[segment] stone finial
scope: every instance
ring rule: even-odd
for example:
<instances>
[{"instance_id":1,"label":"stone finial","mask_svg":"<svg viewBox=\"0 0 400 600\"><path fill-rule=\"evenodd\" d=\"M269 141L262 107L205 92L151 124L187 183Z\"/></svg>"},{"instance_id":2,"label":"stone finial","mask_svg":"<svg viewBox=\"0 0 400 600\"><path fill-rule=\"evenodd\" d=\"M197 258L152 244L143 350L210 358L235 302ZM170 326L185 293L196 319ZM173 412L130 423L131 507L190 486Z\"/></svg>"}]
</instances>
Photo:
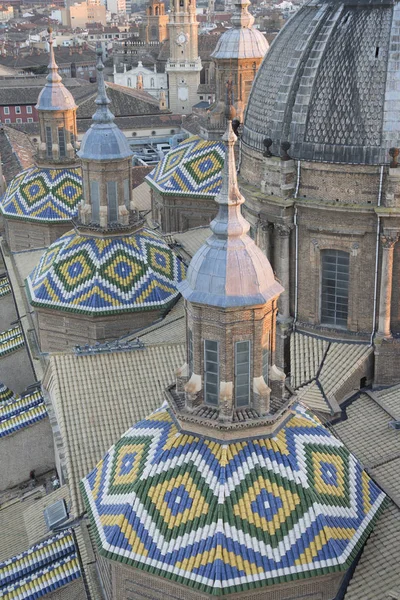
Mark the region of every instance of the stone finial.
<instances>
[{"instance_id":1,"label":"stone finial","mask_svg":"<svg viewBox=\"0 0 400 600\"><path fill-rule=\"evenodd\" d=\"M273 140L270 138L266 138L263 140L263 144L265 148L263 155L265 157L271 157L272 155L270 148L272 146Z\"/></svg>"},{"instance_id":2,"label":"stone finial","mask_svg":"<svg viewBox=\"0 0 400 600\"><path fill-rule=\"evenodd\" d=\"M52 33L53 30L50 26L47 30L49 34L49 52L50 58L48 68L49 72L47 77L47 81L52 84L57 83L61 83L62 79L58 72L58 66L55 60L54 53Z\"/></svg>"},{"instance_id":3,"label":"stone finial","mask_svg":"<svg viewBox=\"0 0 400 600\"><path fill-rule=\"evenodd\" d=\"M111 102L107 95L104 77L104 66L102 60L102 50L100 46L96 47L97 61L96 68L97 72L98 94L95 102L98 108L92 118L93 121L97 123L109 123L114 120L114 116L109 109L108 106Z\"/></svg>"},{"instance_id":4,"label":"stone finial","mask_svg":"<svg viewBox=\"0 0 400 600\"><path fill-rule=\"evenodd\" d=\"M398 166L398 158L400 151L400 149L395 147L391 147L389 151L389 155L391 156L390 168L397 168Z\"/></svg>"}]
</instances>

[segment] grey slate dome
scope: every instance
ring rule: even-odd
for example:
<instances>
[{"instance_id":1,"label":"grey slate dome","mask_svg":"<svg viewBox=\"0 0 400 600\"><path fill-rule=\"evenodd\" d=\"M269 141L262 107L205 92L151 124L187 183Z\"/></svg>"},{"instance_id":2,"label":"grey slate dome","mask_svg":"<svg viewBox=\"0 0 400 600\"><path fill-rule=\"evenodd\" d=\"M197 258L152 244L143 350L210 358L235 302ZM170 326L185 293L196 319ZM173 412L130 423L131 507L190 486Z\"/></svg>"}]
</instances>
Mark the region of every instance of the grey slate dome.
<instances>
[{"instance_id":1,"label":"grey slate dome","mask_svg":"<svg viewBox=\"0 0 400 600\"><path fill-rule=\"evenodd\" d=\"M101 161L114 160L131 157L133 153L125 136L114 122L114 116L111 112L108 107L111 101L107 96L104 79L104 66L102 62L102 51L99 47L97 50L97 63L98 95L95 101L97 108L96 112L92 118L92 125L82 138L81 146L78 155L81 159L88 160L97 160Z\"/></svg>"},{"instance_id":2,"label":"grey slate dome","mask_svg":"<svg viewBox=\"0 0 400 600\"><path fill-rule=\"evenodd\" d=\"M51 27L48 29L49 35L50 59L48 67L49 73L46 79L47 83L40 93L35 107L37 110L50 111L62 111L77 108L74 98L70 92L65 87L62 82L62 79L58 72L58 66L56 63L54 56L52 33Z\"/></svg>"},{"instance_id":3,"label":"grey slate dome","mask_svg":"<svg viewBox=\"0 0 400 600\"><path fill-rule=\"evenodd\" d=\"M308 160L349 163L376 164L389 162L388 149L400 145L400 98L398 58L400 50L399 32L400 4L392 1L367 0L343 1L327 1L311 0L293 16L275 39L258 72L248 102L242 139L244 146L263 152L265 138L272 139L271 151L275 155L280 155L280 143L289 141L291 145L289 153L291 157Z\"/></svg>"},{"instance_id":4,"label":"grey slate dome","mask_svg":"<svg viewBox=\"0 0 400 600\"><path fill-rule=\"evenodd\" d=\"M267 40L261 32L256 29L253 29L254 17L247 11L250 4L249 0L236 0L235 5L236 8L231 20L233 27L222 34L219 39L211 57L215 59L243 59L262 58L266 53L269 47Z\"/></svg>"}]
</instances>

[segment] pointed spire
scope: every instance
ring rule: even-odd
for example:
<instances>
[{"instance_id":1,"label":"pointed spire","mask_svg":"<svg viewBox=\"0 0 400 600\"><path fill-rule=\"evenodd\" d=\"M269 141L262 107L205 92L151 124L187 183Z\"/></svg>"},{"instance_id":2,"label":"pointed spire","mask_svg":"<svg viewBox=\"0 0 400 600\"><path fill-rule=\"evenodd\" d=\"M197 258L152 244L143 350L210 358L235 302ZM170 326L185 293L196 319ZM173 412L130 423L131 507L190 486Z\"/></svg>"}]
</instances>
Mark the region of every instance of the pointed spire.
<instances>
[{"instance_id":1,"label":"pointed spire","mask_svg":"<svg viewBox=\"0 0 400 600\"><path fill-rule=\"evenodd\" d=\"M215 200L220 206L219 211L216 217L212 222L210 226L214 234L219 238L227 238L239 237L248 233L250 226L246 219L242 216L240 206L244 203L245 199L240 192L237 181L235 153L234 152L234 146L237 139L232 127L232 118L234 111L233 107L227 106L226 112L227 122L227 127L222 139L226 145L224 165L222 173L222 182L220 191Z\"/></svg>"},{"instance_id":2,"label":"pointed spire","mask_svg":"<svg viewBox=\"0 0 400 600\"><path fill-rule=\"evenodd\" d=\"M58 71L58 66L55 60L54 53L53 44L52 31L53 31L51 27L48 28L49 38L48 42L50 48L49 53L50 55L50 59L48 67L49 72L46 80L51 84L61 83L62 79Z\"/></svg>"},{"instance_id":3,"label":"pointed spire","mask_svg":"<svg viewBox=\"0 0 400 600\"><path fill-rule=\"evenodd\" d=\"M114 116L109 109L108 106L111 102L107 95L104 77L104 66L102 60L102 51L101 47L96 48L97 58L97 62L96 66L97 72L98 94L95 102L98 107L91 120L98 124L104 124L114 122Z\"/></svg>"}]
</instances>

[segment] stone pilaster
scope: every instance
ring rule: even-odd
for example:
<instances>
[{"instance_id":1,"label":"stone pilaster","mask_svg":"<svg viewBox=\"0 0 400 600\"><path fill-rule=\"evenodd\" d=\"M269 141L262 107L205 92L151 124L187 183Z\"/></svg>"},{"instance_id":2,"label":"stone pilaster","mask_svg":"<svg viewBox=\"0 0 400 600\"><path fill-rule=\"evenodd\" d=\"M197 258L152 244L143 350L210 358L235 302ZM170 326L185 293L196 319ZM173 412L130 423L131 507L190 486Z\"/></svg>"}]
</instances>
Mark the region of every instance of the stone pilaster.
<instances>
[{"instance_id":1,"label":"stone pilaster","mask_svg":"<svg viewBox=\"0 0 400 600\"><path fill-rule=\"evenodd\" d=\"M382 254L381 271L381 282L380 287L379 310L378 336L386 338L391 336L391 304L392 290L393 268L393 263L394 247L398 239L398 234L395 232L388 234L385 233L381 235Z\"/></svg>"}]
</instances>

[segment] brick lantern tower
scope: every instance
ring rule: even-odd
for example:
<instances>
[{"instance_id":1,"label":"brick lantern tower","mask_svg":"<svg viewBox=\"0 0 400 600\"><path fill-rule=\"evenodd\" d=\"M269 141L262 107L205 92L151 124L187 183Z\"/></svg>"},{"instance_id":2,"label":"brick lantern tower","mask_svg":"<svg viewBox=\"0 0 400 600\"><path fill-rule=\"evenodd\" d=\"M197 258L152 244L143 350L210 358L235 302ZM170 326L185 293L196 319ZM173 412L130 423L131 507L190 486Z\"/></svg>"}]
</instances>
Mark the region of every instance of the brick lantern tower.
<instances>
[{"instance_id":1,"label":"brick lantern tower","mask_svg":"<svg viewBox=\"0 0 400 600\"><path fill-rule=\"evenodd\" d=\"M226 145L226 151L221 190L216 199L219 209L218 214L211 224L212 235L194 257L190 265L186 279L179 287L186 300L188 362L181 371L185 400L184 407L179 411L184 419L186 414L192 420L195 415L202 416L209 413L212 419L233 423L235 412L244 410L258 416L266 415L270 409L269 371L274 362L275 340L275 327L278 297L283 290L282 286L276 281L269 261L248 235L250 225L241 214L241 206L244 201L237 184L234 151L235 137L230 119L223 139Z\"/></svg>"}]
</instances>

